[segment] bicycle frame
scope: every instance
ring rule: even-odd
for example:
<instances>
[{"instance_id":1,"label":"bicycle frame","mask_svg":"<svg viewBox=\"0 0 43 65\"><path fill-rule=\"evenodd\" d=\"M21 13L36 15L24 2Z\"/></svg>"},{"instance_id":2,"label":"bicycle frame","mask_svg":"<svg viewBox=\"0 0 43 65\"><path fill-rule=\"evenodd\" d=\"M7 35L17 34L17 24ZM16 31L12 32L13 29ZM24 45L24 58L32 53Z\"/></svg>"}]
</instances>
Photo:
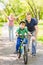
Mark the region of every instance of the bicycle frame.
<instances>
[{"instance_id":1,"label":"bicycle frame","mask_svg":"<svg viewBox=\"0 0 43 65\"><path fill-rule=\"evenodd\" d=\"M25 40L21 40L19 49L21 54L24 54L24 46L28 45L23 41ZM25 39L25 38L24 37L24 39Z\"/></svg>"}]
</instances>

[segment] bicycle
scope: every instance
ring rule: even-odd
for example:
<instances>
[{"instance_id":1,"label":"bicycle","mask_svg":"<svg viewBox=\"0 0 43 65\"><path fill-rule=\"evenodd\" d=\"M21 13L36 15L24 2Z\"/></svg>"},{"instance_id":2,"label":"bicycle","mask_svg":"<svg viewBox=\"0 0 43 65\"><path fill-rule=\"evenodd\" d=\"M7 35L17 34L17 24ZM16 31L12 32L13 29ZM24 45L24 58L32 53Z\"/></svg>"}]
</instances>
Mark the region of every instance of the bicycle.
<instances>
[{"instance_id":1,"label":"bicycle","mask_svg":"<svg viewBox=\"0 0 43 65\"><path fill-rule=\"evenodd\" d=\"M23 53L23 55L24 64L26 64L28 63L28 55L26 47L27 43L25 43L26 37L27 39L27 34L23 35L25 37L23 38L25 39L21 40L19 49L18 50L18 58L20 58ZM22 36L20 33L19 37L23 37Z\"/></svg>"}]
</instances>

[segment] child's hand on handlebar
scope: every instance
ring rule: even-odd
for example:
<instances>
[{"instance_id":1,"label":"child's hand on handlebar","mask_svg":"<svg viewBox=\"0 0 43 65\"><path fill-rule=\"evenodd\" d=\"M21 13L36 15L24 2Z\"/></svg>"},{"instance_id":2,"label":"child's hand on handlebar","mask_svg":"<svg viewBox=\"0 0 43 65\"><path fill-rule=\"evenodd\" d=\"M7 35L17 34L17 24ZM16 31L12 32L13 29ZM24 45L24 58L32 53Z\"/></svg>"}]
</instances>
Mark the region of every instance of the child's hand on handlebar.
<instances>
[{"instance_id":1,"label":"child's hand on handlebar","mask_svg":"<svg viewBox=\"0 0 43 65\"><path fill-rule=\"evenodd\" d=\"M18 36L18 33L16 33L16 36Z\"/></svg>"},{"instance_id":2,"label":"child's hand on handlebar","mask_svg":"<svg viewBox=\"0 0 43 65\"><path fill-rule=\"evenodd\" d=\"M33 35L29 32L28 31L29 36L31 36Z\"/></svg>"}]
</instances>

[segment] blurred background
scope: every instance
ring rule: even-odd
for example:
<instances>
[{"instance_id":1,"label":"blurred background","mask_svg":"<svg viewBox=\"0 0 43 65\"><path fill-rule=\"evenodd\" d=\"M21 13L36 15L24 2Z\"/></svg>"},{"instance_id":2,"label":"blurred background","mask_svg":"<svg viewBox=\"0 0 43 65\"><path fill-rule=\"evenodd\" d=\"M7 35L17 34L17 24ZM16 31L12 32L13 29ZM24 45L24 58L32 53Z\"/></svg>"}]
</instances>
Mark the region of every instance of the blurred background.
<instances>
[{"instance_id":1,"label":"blurred background","mask_svg":"<svg viewBox=\"0 0 43 65\"><path fill-rule=\"evenodd\" d=\"M3 28L5 23L6 24L8 20L6 19L5 15L8 16L9 16L11 12L12 14L13 12L14 16L19 16L19 19L18 20L14 22L14 23L16 27L19 23L21 19L22 20L25 19L26 13L29 12L31 13L32 17L34 17L38 19L38 28L39 28L38 32L37 41L41 42L42 44L43 42L43 0L0 0L0 37L2 35L3 31L2 30L2 26Z\"/></svg>"}]
</instances>

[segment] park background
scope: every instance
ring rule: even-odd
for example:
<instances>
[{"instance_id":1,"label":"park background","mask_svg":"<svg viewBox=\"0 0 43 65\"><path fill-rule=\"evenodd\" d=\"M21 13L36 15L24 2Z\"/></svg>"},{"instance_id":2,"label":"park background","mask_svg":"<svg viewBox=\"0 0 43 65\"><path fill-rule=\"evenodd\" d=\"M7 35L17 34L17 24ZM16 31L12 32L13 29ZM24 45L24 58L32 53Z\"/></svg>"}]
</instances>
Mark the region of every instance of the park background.
<instances>
[{"instance_id":1,"label":"park background","mask_svg":"<svg viewBox=\"0 0 43 65\"><path fill-rule=\"evenodd\" d=\"M2 33L2 28L4 25L5 24L6 24L8 20L6 19L5 14L7 16L11 15L9 14L11 13L15 14L13 15L17 17L18 15L19 19L16 20L18 21L14 21L15 26L19 26L18 25L20 21L20 20L24 20L27 12L30 12L33 18L34 17L38 19L38 29L39 27L38 32L37 41L43 43L43 0L0 0L0 36L1 36L3 32Z\"/></svg>"}]
</instances>

